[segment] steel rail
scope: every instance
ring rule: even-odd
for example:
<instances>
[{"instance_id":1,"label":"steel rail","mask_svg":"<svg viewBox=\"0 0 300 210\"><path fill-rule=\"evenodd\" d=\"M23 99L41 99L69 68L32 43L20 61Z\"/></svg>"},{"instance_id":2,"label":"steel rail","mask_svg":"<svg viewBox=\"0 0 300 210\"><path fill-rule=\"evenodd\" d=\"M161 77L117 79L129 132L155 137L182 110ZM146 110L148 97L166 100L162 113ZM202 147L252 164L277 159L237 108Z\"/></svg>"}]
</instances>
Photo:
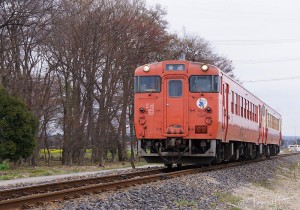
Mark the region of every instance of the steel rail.
<instances>
[{"instance_id":1,"label":"steel rail","mask_svg":"<svg viewBox=\"0 0 300 210\"><path fill-rule=\"evenodd\" d=\"M36 194L43 193L51 191L54 191L87 185L95 184L99 183L116 181L120 180L129 179L138 176L145 176L145 174L155 174L164 172L167 169L161 168L157 169L153 169L128 173L111 175L96 177L82 178L71 180L62 181L53 183L39 184L40 185L22 187L18 188L9 189L0 191L0 201L2 200L24 196L26 196L29 194Z\"/></svg>"},{"instance_id":2,"label":"steel rail","mask_svg":"<svg viewBox=\"0 0 300 210\"><path fill-rule=\"evenodd\" d=\"M218 170L242 165L250 163L260 162L272 159L275 159L294 155L298 155L300 153L295 153L291 154L281 155L271 157L266 159L260 159L250 160L242 162L233 162L225 164L215 165L210 167L189 169L177 171L173 171L169 172L167 170L157 173L153 175L148 175L145 172L144 175L134 176L130 178L126 177L122 180L118 179L107 183L102 183L94 184L83 186L78 186L74 188L67 189L63 189L58 191L41 193L40 194L30 195L23 197L15 198L8 200L4 200L0 201L0 209L19 209L28 207L32 207L32 205L36 205L41 206L46 202L56 201L61 200L67 200L71 199L78 198L83 195L96 194L109 190L114 190L136 185L141 184L162 180L169 179L184 175ZM151 170L157 172L158 168L154 170ZM123 174L123 176L127 176L127 174Z\"/></svg>"}]
</instances>

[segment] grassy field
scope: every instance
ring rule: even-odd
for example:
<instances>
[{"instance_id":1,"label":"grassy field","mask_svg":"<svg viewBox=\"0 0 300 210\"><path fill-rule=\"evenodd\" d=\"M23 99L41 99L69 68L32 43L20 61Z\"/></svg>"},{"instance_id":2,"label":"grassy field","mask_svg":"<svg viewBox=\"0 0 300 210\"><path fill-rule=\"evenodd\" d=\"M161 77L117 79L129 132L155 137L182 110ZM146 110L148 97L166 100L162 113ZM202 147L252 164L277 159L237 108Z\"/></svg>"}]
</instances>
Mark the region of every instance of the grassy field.
<instances>
[{"instance_id":1,"label":"grassy field","mask_svg":"<svg viewBox=\"0 0 300 210\"><path fill-rule=\"evenodd\" d=\"M45 153L47 156L47 151L41 150L40 153L40 157L39 162L37 167L21 166L15 166L14 164L8 163L8 167L4 167L7 165L0 164L0 180L8 180L21 178L42 176L46 176L71 173L84 172L90 171L109 170L119 168L130 168L131 166L130 161L118 162L105 162L105 166L101 167L97 166L96 164L92 164L90 160L91 154L91 150L87 150L85 158L85 162L86 162L85 166L71 166L73 167L65 166L61 165L61 150L50 149L51 155L49 167L45 159ZM140 166L148 164L142 160L137 159L134 166Z\"/></svg>"},{"instance_id":2,"label":"grassy field","mask_svg":"<svg viewBox=\"0 0 300 210\"><path fill-rule=\"evenodd\" d=\"M22 178L31 177L46 176L62 174L74 173L79 172L94 171L107 170L119 168L128 168L132 165L128 162L116 162L114 163L107 163L104 167L94 166L73 166L71 167L59 165L54 165L50 167L44 166L34 167L22 166L17 168L13 167L9 168L10 169L0 171L0 180L8 180ZM148 164L145 162L137 162L136 161L135 166L140 166Z\"/></svg>"}]
</instances>

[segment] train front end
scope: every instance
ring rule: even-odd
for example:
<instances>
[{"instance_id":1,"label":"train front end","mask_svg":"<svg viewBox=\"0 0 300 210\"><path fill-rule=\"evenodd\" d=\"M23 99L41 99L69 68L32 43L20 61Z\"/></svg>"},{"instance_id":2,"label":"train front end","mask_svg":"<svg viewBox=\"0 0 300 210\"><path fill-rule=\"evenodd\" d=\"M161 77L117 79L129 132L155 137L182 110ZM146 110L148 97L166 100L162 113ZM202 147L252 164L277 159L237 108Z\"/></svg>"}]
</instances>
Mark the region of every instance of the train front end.
<instances>
[{"instance_id":1,"label":"train front end","mask_svg":"<svg viewBox=\"0 0 300 210\"><path fill-rule=\"evenodd\" d=\"M205 65L200 63L177 60L172 61L165 61L138 67L135 72L135 99L134 117L136 136L138 140L138 152L139 156L144 158L147 162L164 163L169 166L173 164L191 163L208 164L212 162L216 157L217 137L219 121L219 111L220 97L219 88L220 72L216 67Z\"/></svg>"}]
</instances>

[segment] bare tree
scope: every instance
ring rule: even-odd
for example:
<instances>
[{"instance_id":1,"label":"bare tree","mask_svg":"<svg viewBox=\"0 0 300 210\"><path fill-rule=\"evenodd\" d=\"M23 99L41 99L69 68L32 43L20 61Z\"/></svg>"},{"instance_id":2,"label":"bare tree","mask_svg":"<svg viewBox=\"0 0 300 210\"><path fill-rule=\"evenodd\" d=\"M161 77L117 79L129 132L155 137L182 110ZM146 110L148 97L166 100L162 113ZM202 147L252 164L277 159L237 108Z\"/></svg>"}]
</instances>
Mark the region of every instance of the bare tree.
<instances>
[{"instance_id":1,"label":"bare tree","mask_svg":"<svg viewBox=\"0 0 300 210\"><path fill-rule=\"evenodd\" d=\"M178 35L173 35L173 39L170 42L166 52L160 55L161 60L170 59L179 59L182 52L186 55L186 59L191 61L200 62L216 65L218 67L223 71L227 73L232 77L235 77L233 73L234 68L230 60L227 59L227 58L217 54L213 51L211 46L209 42L197 35L188 34L185 30L182 37L176 36Z\"/></svg>"},{"instance_id":2,"label":"bare tree","mask_svg":"<svg viewBox=\"0 0 300 210\"><path fill-rule=\"evenodd\" d=\"M55 1L45 0L1 0L0 7L0 82L14 94L23 98L30 108L40 119L39 143L31 162L35 165L41 146L48 148L48 136L61 130L63 134L62 152L62 162L67 165L78 164L83 164L85 154L87 149L92 149L92 161L102 166L110 151L114 161L117 157L121 162L127 158L127 140L131 138L131 154L134 159L133 94L133 77L135 68L140 65L166 59L177 59L181 52L185 52L189 60L198 61L215 64L232 75L233 65L225 58L214 53L208 42L199 37L187 34L181 37L167 32L167 23L164 19L166 12L159 6L149 8L143 0L95 0L77 1L59 0ZM50 154L48 149L48 164Z\"/></svg>"},{"instance_id":3,"label":"bare tree","mask_svg":"<svg viewBox=\"0 0 300 210\"><path fill-rule=\"evenodd\" d=\"M170 37L166 30L166 23L163 18L165 13L159 6L148 10L145 3L141 1L119 1L119 4L114 5L114 16L115 20L113 33L116 44L115 48L116 56L116 63L120 72L121 77L120 81L122 89L122 94L120 98L120 104L123 104L120 108L120 115L118 115L118 126L117 133L120 139L116 143L118 150L118 154L119 160L125 160L127 152L126 144L128 134L133 134L133 127L132 114L131 114L129 119L129 113L134 113L133 112L133 81L134 69L139 65L146 63L152 62L156 60L156 53L160 53L163 52L165 46L168 44ZM129 129L126 128L129 124Z\"/></svg>"},{"instance_id":4,"label":"bare tree","mask_svg":"<svg viewBox=\"0 0 300 210\"><path fill-rule=\"evenodd\" d=\"M26 1L18 0L5 0L0 2L0 18L1 22L0 29L0 55L1 59L0 64L0 82L11 92L23 99L31 110L41 121L41 125L47 123L45 120L43 111L49 112L45 107L48 103L49 95L47 95L53 80L52 73L48 71L44 63L40 46L49 33L48 27L49 23L52 19L52 14L57 8L54 1L46 1L30 0ZM38 154L38 146L36 152L32 160L32 164L36 164L35 158ZM40 139L43 132L40 132Z\"/></svg>"}]
</instances>

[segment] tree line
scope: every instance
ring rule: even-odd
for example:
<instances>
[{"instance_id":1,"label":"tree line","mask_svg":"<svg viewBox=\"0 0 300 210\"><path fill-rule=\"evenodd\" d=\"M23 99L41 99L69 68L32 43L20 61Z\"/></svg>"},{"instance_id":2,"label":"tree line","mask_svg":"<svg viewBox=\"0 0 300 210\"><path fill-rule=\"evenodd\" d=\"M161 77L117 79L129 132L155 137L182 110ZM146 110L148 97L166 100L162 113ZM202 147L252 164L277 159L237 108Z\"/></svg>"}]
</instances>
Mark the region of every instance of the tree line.
<instances>
[{"instance_id":1,"label":"tree line","mask_svg":"<svg viewBox=\"0 0 300 210\"><path fill-rule=\"evenodd\" d=\"M42 145L47 145L47 138L57 132L63 133L62 146L62 163L66 165L83 164L86 149L92 149L92 162L103 164L109 151L112 155L112 160L125 160L127 152L126 146L127 138L134 140L133 113L133 75L136 67L148 63L170 59L178 59L181 53L185 53L187 60L199 61L214 64L233 76L233 67L230 61L214 52L208 42L197 35L185 33L181 36L168 31L168 23L165 19L166 11L159 5L149 7L144 0L25 0L0 0L0 84L12 94L21 98L39 121L39 126L36 146L30 158L31 165L37 164L37 158Z\"/></svg>"}]
</instances>

